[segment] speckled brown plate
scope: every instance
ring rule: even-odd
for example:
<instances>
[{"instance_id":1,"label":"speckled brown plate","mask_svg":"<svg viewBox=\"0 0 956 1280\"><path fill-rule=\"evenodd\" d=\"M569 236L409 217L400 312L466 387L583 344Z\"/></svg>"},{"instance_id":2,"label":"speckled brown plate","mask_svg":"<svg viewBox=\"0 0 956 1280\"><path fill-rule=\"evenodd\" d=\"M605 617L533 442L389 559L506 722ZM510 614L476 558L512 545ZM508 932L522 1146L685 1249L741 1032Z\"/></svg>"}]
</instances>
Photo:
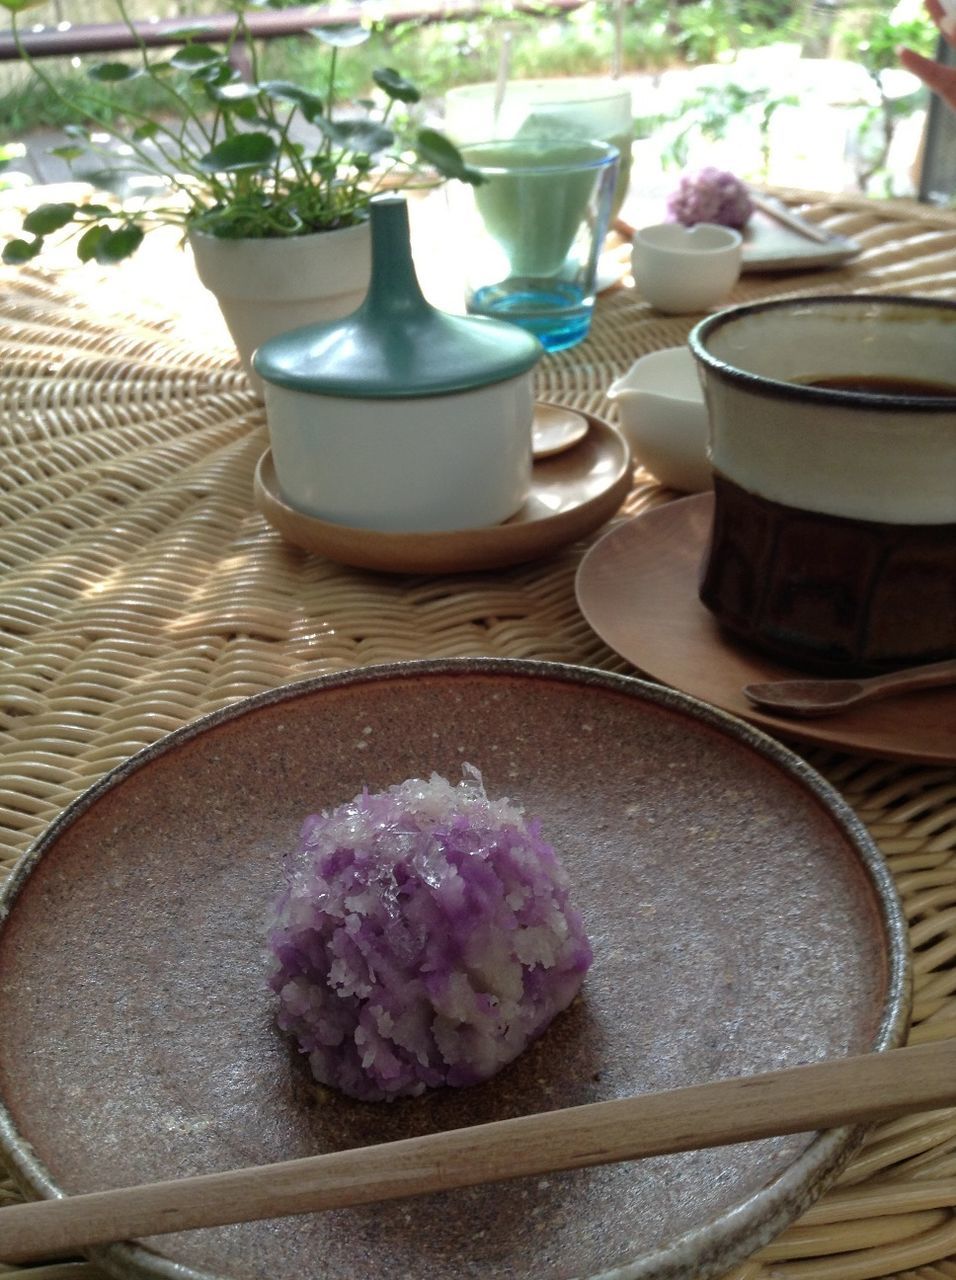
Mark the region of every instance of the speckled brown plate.
<instances>
[{"instance_id":1,"label":"speckled brown plate","mask_svg":"<svg viewBox=\"0 0 956 1280\"><path fill-rule=\"evenodd\" d=\"M261 456L255 472L254 495L258 510L290 543L351 566L387 572L424 574L476 571L509 566L542 557L593 531L615 514L628 492L631 481L631 462L628 444L617 430L592 414L581 412L589 427L584 437L574 446L534 463L529 494L520 510L507 521L493 526L428 533L387 532L335 524L303 513L286 502L279 487L270 449Z\"/></svg>"},{"instance_id":2,"label":"speckled brown plate","mask_svg":"<svg viewBox=\"0 0 956 1280\"><path fill-rule=\"evenodd\" d=\"M449 660L351 671L260 695L180 730L111 773L55 822L16 873L0 905L0 1089L3 1144L24 1181L42 1194L71 1193L288 1158L525 1113L893 1046L900 1042L910 1000L905 931L889 873L851 813L806 764L755 730L685 697L629 678L571 667L500 660ZM540 817L569 869L596 954L580 1000L519 1060L486 1085L382 1106L314 1095L300 1062L273 1028L263 949L264 920L304 813L419 772L458 774L464 760L482 768L490 793L508 793ZM171 1236L96 1251L95 1260L116 1277L349 1280L386 1275L416 1280L710 1277L759 1246L797 1216L848 1158L861 1135L844 1129L479 1188L419 1200Z\"/></svg>"}]
</instances>

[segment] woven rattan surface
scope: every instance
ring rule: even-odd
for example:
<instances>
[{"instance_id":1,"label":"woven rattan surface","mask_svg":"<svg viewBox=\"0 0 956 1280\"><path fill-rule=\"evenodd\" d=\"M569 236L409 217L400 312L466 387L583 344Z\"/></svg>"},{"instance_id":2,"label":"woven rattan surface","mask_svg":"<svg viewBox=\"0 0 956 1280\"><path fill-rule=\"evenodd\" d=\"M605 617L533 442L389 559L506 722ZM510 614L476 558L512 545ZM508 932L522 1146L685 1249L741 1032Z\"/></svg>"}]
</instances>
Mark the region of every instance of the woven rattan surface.
<instances>
[{"instance_id":1,"label":"woven rattan surface","mask_svg":"<svg viewBox=\"0 0 956 1280\"><path fill-rule=\"evenodd\" d=\"M65 804L126 756L197 716L279 683L361 664L416 657L486 655L550 659L630 671L591 631L576 609L572 580L587 541L536 564L499 572L434 578L388 577L344 568L286 545L251 506L253 468L267 441L263 414L235 364L213 303L195 285L186 256L162 239L148 254L107 276L90 269L5 271L0 280L0 752L0 879ZM881 1125L834 1188L795 1226L732 1275L736 1280L860 1280L892 1274L908 1280L956 1280L956 1109ZM911 1041L956 1035L956 771L804 752L847 798L878 841L896 877L912 927L917 989ZM906 292L956 298L956 216L912 205L784 193L811 218L860 241L863 254L842 271L743 277L733 302L801 292ZM602 391L640 354L683 342L694 317L661 318L630 287L602 297L591 338L577 349L546 358L538 381L541 396L614 418ZM639 471L619 519L671 497ZM37 1280L99 1280L94 1268L79 1262L29 1272ZM18 1198L12 1183L0 1181L0 1202Z\"/></svg>"}]
</instances>

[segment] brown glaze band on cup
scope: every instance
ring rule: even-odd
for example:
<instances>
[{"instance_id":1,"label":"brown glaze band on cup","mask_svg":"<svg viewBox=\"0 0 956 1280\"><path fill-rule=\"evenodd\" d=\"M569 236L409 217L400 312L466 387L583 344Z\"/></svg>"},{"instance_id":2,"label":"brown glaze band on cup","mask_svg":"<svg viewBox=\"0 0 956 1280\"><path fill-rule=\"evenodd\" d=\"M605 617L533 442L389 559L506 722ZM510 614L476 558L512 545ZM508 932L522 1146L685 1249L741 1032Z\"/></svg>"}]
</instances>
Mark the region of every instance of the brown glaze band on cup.
<instances>
[{"instance_id":1,"label":"brown glaze band on cup","mask_svg":"<svg viewBox=\"0 0 956 1280\"><path fill-rule=\"evenodd\" d=\"M842 674L864 674L956 655L956 303L917 298L830 296L790 299L729 309L701 321L689 338L703 378L709 417L709 450L715 476L715 517L701 578L700 599L733 635L798 667ZM873 391L811 384L822 381L872 381ZM953 388L953 395L926 394L920 383Z\"/></svg>"},{"instance_id":2,"label":"brown glaze band on cup","mask_svg":"<svg viewBox=\"0 0 956 1280\"><path fill-rule=\"evenodd\" d=\"M904 526L811 513L762 499L715 472L715 518L700 585L700 599L735 636L794 664L823 672L856 670L861 674L937 660L956 655L956 525Z\"/></svg>"}]
</instances>

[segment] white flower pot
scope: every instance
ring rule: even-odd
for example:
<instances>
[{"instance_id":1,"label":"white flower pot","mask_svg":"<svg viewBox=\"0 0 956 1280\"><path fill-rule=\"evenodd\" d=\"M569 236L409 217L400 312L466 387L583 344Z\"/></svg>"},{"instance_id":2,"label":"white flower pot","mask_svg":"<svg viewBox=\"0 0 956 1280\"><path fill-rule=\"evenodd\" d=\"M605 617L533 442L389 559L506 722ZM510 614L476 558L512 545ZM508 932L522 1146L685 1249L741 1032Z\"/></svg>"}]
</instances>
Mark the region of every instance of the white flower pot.
<instances>
[{"instance_id":1,"label":"white flower pot","mask_svg":"<svg viewBox=\"0 0 956 1280\"><path fill-rule=\"evenodd\" d=\"M188 235L200 281L215 295L244 367L258 395L262 394L262 382L252 368L252 354L265 340L304 326L339 319L357 308L367 293L371 269L371 241L368 221L346 228L281 239L223 239L192 230Z\"/></svg>"}]
</instances>

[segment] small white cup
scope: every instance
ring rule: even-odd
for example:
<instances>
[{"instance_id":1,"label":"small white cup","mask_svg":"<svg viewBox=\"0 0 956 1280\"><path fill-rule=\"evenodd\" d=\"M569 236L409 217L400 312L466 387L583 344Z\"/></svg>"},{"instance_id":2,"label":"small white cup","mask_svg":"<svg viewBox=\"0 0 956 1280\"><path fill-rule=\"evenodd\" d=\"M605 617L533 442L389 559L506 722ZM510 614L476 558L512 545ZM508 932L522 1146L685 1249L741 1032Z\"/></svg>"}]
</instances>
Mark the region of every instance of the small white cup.
<instances>
[{"instance_id":1,"label":"small white cup","mask_svg":"<svg viewBox=\"0 0 956 1280\"><path fill-rule=\"evenodd\" d=\"M632 269L638 287L644 298L660 311L675 314L704 311L727 296L740 276L743 238L736 230L716 224L700 223L690 228L676 223L664 223L638 230L633 241Z\"/></svg>"}]
</instances>

